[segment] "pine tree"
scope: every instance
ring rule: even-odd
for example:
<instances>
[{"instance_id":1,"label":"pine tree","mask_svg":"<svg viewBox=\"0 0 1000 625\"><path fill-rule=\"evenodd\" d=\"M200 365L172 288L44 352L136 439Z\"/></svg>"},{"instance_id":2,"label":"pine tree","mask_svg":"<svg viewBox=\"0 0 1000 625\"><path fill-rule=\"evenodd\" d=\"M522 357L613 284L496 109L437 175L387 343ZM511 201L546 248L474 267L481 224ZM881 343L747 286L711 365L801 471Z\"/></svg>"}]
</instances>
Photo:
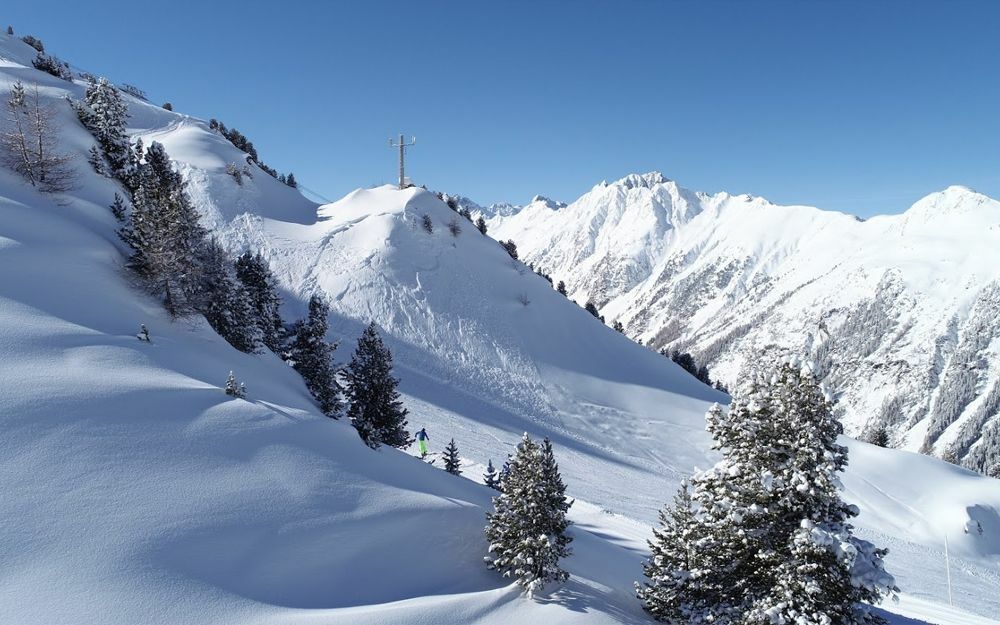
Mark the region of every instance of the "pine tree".
<instances>
[{"instance_id":1,"label":"pine tree","mask_svg":"<svg viewBox=\"0 0 1000 625\"><path fill-rule=\"evenodd\" d=\"M481 215L476 219L475 224L476 228L482 233L480 234L487 235L487 226L486 222Z\"/></svg>"},{"instance_id":2,"label":"pine tree","mask_svg":"<svg viewBox=\"0 0 1000 625\"><path fill-rule=\"evenodd\" d=\"M484 485L495 490L500 490L498 474L492 463L491 458L483 475Z\"/></svg>"},{"instance_id":3,"label":"pine tree","mask_svg":"<svg viewBox=\"0 0 1000 625\"><path fill-rule=\"evenodd\" d=\"M88 162L96 173L107 178L110 174L103 152L99 149L97 145L93 145L88 152Z\"/></svg>"},{"instance_id":4,"label":"pine tree","mask_svg":"<svg viewBox=\"0 0 1000 625\"><path fill-rule=\"evenodd\" d=\"M131 157L126 125L129 116L127 106L118 88L105 78L101 77L87 87L83 103L75 105L78 116L100 145L114 174L120 178L131 162Z\"/></svg>"},{"instance_id":5,"label":"pine tree","mask_svg":"<svg viewBox=\"0 0 1000 625\"><path fill-rule=\"evenodd\" d=\"M612 326L613 329L618 332L624 334L625 328L624 330L624 326L621 321L616 319L613 323Z\"/></svg>"},{"instance_id":6,"label":"pine tree","mask_svg":"<svg viewBox=\"0 0 1000 625\"><path fill-rule=\"evenodd\" d=\"M201 270L200 277L198 309L216 332L235 348L246 353L256 352L262 341L250 295L234 274L228 257L222 248L213 240L207 243L201 252L199 265Z\"/></svg>"},{"instance_id":7,"label":"pine tree","mask_svg":"<svg viewBox=\"0 0 1000 625\"><path fill-rule=\"evenodd\" d=\"M556 288L557 292L564 296L567 296L567 289L564 281L560 280L557 285Z\"/></svg>"},{"instance_id":8,"label":"pine tree","mask_svg":"<svg viewBox=\"0 0 1000 625\"><path fill-rule=\"evenodd\" d=\"M565 519L565 511L559 506L553 505L553 487L551 476L547 477L543 448L525 434L511 462L511 470L504 482L504 491L494 499L495 511L487 514L488 524L485 530L490 555L485 557L488 568L497 570L505 577L514 577L530 597L548 582L566 581L568 574L559 567L559 560L571 554L568 545L571 539L563 533L568 523Z\"/></svg>"},{"instance_id":9,"label":"pine tree","mask_svg":"<svg viewBox=\"0 0 1000 625\"><path fill-rule=\"evenodd\" d=\"M124 222L127 215L127 209L123 198L117 193L115 193L113 202L109 207L112 213L119 222Z\"/></svg>"},{"instance_id":10,"label":"pine tree","mask_svg":"<svg viewBox=\"0 0 1000 625\"><path fill-rule=\"evenodd\" d=\"M886 427L884 424L880 424L871 431L868 438L868 442L874 445L885 448L889 446L889 435Z\"/></svg>"},{"instance_id":11,"label":"pine tree","mask_svg":"<svg viewBox=\"0 0 1000 625\"><path fill-rule=\"evenodd\" d=\"M637 595L646 611L656 620L672 624L705 623L709 615L713 615L717 593L702 581L711 579L704 567L700 566L695 555L698 551L698 540L703 538L703 529L697 522L688 484L684 482L675 496L673 506L660 511L660 528L653 528L653 539L648 542L652 556L642 565L647 582L636 585Z\"/></svg>"},{"instance_id":12,"label":"pine tree","mask_svg":"<svg viewBox=\"0 0 1000 625\"><path fill-rule=\"evenodd\" d=\"M506 241L500 241L499 243L510 256L514 260L518 260L518 253L516 243L512 240L508 240Z\"/></svg>"},{"instance_id":13,"label":"pine tree","mask_svg":"<svg viewBox=\"0 0 1000 625\"><path fill-rule=\"evenodd\" d=\"M128 264L145 280L153 292L163 294L169 311L175 315L188 313L196 308L201 267L201 253L206 243L206 231L200 224L200 217L189 199L183 179L173 168L161 144L153 142L149 147L135 177L137 186L133 198L133 208L129 219L122 229L122 238L135 250Z\"/></svg>"},{"instance_id":14,"label":"pine tree","mask_svg":"<svg viewBox=\"0 0 1000 625\"><path fill-rule=\"evenodd\" d=\"M392 355L384 344L373 321L359 338L355 352L345 371L349 404L348 415L362 439L369 447L376 448L381 444L402 448L410 443L406 419L408 412L403 406L396 388L399 380L392 376Z\"/></svg>"},{"instance_id":15,"label":"pine tree","mask_svg":"<svg viewBox=\"0 0 1000 625\"><path fill-rule=\"evenodd\" d=\"M497 490L503 492L503 483L505 479L509 476L511 469L512 455L507 453L507 457L504 462L500 470L497 481Z\"/></svg>"},{"instance_id":16,"label":"pine tree","mask_svg":"<svg viewBox=\"0 0 1000 625\"><path fill-rule=\"evenodd\" d=\"M224 390L226 395L238 398L246 398L246 388L244 383L238 383L234 374L231 370L230 370Z\"/></svg>"},{"instance_id":17,"label":"pine tree","mask_svg":"<svg viewBox=\"0 0 1000 625\"><path fill-rule=\"evenodd\" d=\"M333 418L339 418L342 389L337 380L333 357L337 345L326 342L329 308L320 296L314 295L309 300L309 310L307 318L296 323L293 328L293 340L286 355L289 362L303 378L308 389L319 404L321 410L324 414Z\"/></svg>"},{"instance_id":18,"label":"pine tree","mask_svg":"<svg viewBox=\"0 0 1000 625\"><path fill-rule=\"evenodd\" d=\"M896 591L893 579L883 569L885 551L853 536L849 520L858 510L842 501L837 490L839 472L847 465L847 449L836 442L842 428L810 372L785 364L770 376L756 376L746 396L735 402L727 415L716 405L708 412L708 429L724 458L711 469L693 477L691 496L697 514L685 516L688 534L695 537L687 556L697 563L697 570L669 569L698 583L669 585L659 588L673 597L675 608L697 616L681 622L746 623L762 622L864 624L883 622L868 606Z\"/></svg>"},{"instance_id":19,"label":"pine tree","mask_svg":"<svg viewBox=\"0 0 1000 625\"><path fill-rule=\"evenodd\" d=\"M444 462L444 469L449 473L457 476L462 473L460 466L461 466L460 458L458 452L454 439L452 439L446 447L443 454Z\"/></svg>"},{"instance_id":20,"label":"pine tree","mask_svg":"<svg viewBox=\"0 0 1000 625\"><path fill-rule=\"evenodd\" d=\"M585 310L596 318L600 318L600 314L595 304L591 301L587 301L585 305Z\"/></svg>"},{"instance_id":21,"label":"pine tree","mask_svg":"<svg viewBox=\"0 0 1000 625\"><path fill-rule=\"evenodd\" d=\"M290 172L287 176L285 183L288 186L294 188L298 188L298 184L295 178L293 173Z\"/></svg>"},{"instance_id":22,"label":"pine tree","mask_svg":"<svg viewBox=\"0 0 1000 625\"><path fill-rule=\"evenodd\" d=\"M268 263L260 253L253 254L247 251L237 259L235 265L236 275L249 295L251 305L254 310L255 322L260 331L263 344L277 354L281 348L282 320L280 314L281 299L278 293L278 285Z\"/></svg>"}]
</instances>

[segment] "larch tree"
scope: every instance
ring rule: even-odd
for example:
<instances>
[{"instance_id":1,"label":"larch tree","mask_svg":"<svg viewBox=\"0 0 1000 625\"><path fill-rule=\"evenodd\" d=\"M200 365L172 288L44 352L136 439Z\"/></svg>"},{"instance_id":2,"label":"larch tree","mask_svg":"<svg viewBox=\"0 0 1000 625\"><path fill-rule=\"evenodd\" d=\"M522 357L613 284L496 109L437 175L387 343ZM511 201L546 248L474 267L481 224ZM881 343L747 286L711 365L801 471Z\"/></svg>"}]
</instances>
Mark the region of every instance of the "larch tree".
<instances>
[{"instance_id":1,"label":"larch tree","mask_svg":"<svg viewBox=\"0 0 1000 625\"><path fill-rule=\"evenodd\" d=\"M60 130L51 105L45 102L40 95L37 84L26 90L19 80L12 85L11 94L6 103L6 116L4 128L0 132L0 147L4 163L30 183L44 192L57 193L70 190L75 184L75 171L72 166L72 156L59 151L57 139Z\"/></svg>"}]
</instances>

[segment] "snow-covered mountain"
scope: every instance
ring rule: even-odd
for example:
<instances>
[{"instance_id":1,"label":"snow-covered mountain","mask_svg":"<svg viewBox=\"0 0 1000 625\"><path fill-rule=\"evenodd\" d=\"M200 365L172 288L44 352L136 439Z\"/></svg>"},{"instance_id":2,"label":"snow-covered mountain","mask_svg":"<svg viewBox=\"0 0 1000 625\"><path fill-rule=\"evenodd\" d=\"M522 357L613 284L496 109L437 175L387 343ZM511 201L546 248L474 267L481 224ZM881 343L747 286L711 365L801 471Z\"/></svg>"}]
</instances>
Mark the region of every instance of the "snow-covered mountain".
<instances>
[{"instance_id":1,"label":"snow-covered mountain","mask_svg":"<svg viewBox=\"0 0 1000 625\"><path fill-rule=\"evenodd\" d=\"M281 279L286 320L302 315L307 297L320 292L331 301L331 332L345 361L363 325L375 320L392 349L412 427L426 426L436 450L455 437L466 472L460 479L394 449L366 449L348 423L321 416L299 376L273 354L244 354L232 348L198 316L174 320L131 281L109 205L120 186L92 171L85 158L93 142L65 99L80 97L85 86L30 69L33 49L0 33L0 100L6 100L14 80L36 83L60 126L59 148L74 157L78 178L71 193L43 195L7 168L0 167L0 589L0 622L24 624L205 623L649 623L632 594L652 522L683 476L712 462L702 415L711 402L726 398L692 379L676 365L603 326L465 222L456 236L447 228L457 215L430 192L383 187L358 191L321 208L259 170L240 184L225 170L245 156L202 121L129 98L130 135L163 143L207 226L230 251L260 250ZM1000 483L924 456L847 440L852 463L844 478L845 496L860 507L859 532L892 550L887 562L904 591L901 603L884 608L932 623L981 625L1000 609ZM561 589L530 601L482 565L486 547L482 532L491 492L475 482L488 459L501 462L524 431L552 438L574 504L573 555L564 562L573 578ZM957 608L947 607L941 560L945 540L950 541ZM246 400L229 398L220 389L230 370L249 387ZM140 322L151 330L152 343L135 340Z\"/></svg>"},{"instance_id":2,"label":"snow-covered mountain","mask_svg":"<svg viewBox=\"0 0 1000 625\"><path fill-rule=\"evenodd\" d=\"M744 366L780 352L811 356L823 369L828 385L836 391L847 432L863 436L880 425L888 425L895 446L948 456L978 470L1000 470L1000 251L1000 202L958 185L925 197L902 214L869 219L803 206L777 206L758 196L692 193L655 172L600 184L566 208L534 201L514 215L491 218L488 228L495 237L515 240L522 258L567 284L571 298L594 301L609 321L620 319L629 335L655 348L668 347L690 352L726 384L735 385Z\"/></svg>"}]
</instances>

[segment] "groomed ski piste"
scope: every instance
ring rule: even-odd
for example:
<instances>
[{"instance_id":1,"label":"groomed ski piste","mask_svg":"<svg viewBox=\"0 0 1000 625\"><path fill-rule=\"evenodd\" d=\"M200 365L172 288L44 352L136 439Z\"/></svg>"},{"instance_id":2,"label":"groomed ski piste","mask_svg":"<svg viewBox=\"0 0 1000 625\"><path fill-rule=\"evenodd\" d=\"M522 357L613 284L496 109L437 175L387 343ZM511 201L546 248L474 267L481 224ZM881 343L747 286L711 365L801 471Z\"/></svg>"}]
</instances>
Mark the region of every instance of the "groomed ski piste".
<instances>
[{"instance_id":1,"label":"groomed ski piste","mask_svg":"<svg viewBox=\"0 0 1000 625\"><path fill-rule=\"evenodd\" d=\"M82 96L83 88L30 68L33 49L0 34L0 98L6 99L13 80L35 83L59 113L63 149L77 155L78 183L70 194L43 196L5 168L0 174L0 622L21 624L388 623L650 623L633 594L655 515L685 475L712 462L702 416L712 402L728 400L663 358L610 330L518 263L466 221L454 237L447 226L457 216L430 192L383 187L358 191L320 208L260 171L239 187L224 169L244 156L203 121L130 99L132 135L161 141L187 179L191 196L228 250L261 250L282 282L286 320L302 316L308 296L322 292L331 302L331 339L341 340L337 359L346 361L363 326L375 320L393 352L412 431L426 426L435 453L454 437L463 460L463 477L455 477L407 452L366 449L348 423L321 416L297 374L273 354L246 355L232 348L197 317L175 320L131 281L109 209L117 185L91 172L85 156L93 142L62 98ZM894 623L991 624L1000 606L1000 482L913 453L881 449L845 439L852 452L844 495L862 508L859 533L892 549L886 564L903 591L899 602L884 605ZM523 433L552 438L573 504L573 555L564 561L571 580L530 600L485 566L483 529L492 491L477 483L488 458L498 467ZM227 398L221 388L230 369L249 389L246 400ZM947 536L955 607L949 606L944 559ZM150 330L151 343L135 339L141 322ZM420 226L425 214L433 221L433 233Z\"/></svg>"}]
</instances>

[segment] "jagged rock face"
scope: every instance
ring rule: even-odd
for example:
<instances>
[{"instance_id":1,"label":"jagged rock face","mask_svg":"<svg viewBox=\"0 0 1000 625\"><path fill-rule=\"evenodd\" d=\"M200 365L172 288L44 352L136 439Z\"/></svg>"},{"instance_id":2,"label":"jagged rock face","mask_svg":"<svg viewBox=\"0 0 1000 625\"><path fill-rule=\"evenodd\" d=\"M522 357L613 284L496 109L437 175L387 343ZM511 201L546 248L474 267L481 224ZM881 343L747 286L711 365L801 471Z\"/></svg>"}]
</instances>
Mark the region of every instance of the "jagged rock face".
<instances>
[{"instance_id":1,"label":"jagged rock face","mask_svg":"<svg viewBox=\"0 0 1000 625\"><path fill-rule=\"evenodd\" d=\"M536 201L511 216L491 219L490 234L515 240L522 257L566 284L573 299L596 302L609 321L621 320L629 335L655 348L668 347L689 351L732 389L746 367L787 355L806 355L815 360L835 398L848 433L862 437L879 424L888 426L893 445L946 456L982 471L1000 421L1000 203L963 187L952 187L922 199L903 214L864 219L802 206L777 206L759 197L692 193L656 173L629 176L611 184L602 183L570 205L554 209Z\"/></svg>"}]
</instances>

